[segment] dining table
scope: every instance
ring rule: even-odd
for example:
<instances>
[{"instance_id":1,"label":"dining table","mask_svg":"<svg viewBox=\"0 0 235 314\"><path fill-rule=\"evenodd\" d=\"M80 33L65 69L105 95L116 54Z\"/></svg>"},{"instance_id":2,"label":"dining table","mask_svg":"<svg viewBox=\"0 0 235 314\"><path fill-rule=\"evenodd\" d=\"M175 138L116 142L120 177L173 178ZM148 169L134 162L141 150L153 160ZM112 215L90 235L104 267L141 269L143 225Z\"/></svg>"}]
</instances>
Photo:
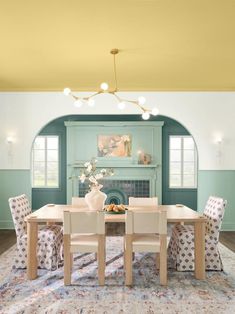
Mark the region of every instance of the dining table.
<instances>
[{"instance_id":1,"label":"dining table","mask_svg":"<svg viewBox=\"0 0 235 314\"><path fill-rule=\"evenodd\" d=\"M194 274L196 279L201 280L205 280L205 227L206 217L201 213L197 212L187 206L179 205L181 206L173 205L160 205L158 206L126 206L128 210L142 210L147 208L149 210L161 210L167 211L167 223L185 223L194 225L194 240L195 260L194 258L195 267ZM24 218L27 224L27 279L32 280L37 278L37 251L38 229L38 224L48 224L63 223L63 212L69 210L69 211L88 210L88 207L81 206L81 207L70 205L65 205L47 204L28 215ZM110 214L107 212L105 216L105 223L112 223L116 222L121 223L125 223L125 214Z\"/></svg>"}]
</instances>

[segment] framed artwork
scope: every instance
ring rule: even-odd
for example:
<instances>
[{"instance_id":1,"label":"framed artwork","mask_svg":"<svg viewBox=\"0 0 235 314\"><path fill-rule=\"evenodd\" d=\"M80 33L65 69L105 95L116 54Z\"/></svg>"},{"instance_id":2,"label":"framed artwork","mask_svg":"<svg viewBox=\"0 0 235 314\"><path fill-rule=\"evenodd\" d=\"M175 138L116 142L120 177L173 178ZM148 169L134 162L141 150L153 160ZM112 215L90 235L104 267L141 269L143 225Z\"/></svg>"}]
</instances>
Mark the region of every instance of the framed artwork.
<instances>
[{"instance_id":1,"label":"framed artwork","mask_svg":"<svg viewBox=\"0 0 235 314\"><path fill-rule=\"evenodd\" d=\"M97 151L98 149L97 156L100 157L131 157L132 143L132 139L130 134L120 135L115 134L113 135L98 135L97 142Z\"/></svg>"}]
</instances>

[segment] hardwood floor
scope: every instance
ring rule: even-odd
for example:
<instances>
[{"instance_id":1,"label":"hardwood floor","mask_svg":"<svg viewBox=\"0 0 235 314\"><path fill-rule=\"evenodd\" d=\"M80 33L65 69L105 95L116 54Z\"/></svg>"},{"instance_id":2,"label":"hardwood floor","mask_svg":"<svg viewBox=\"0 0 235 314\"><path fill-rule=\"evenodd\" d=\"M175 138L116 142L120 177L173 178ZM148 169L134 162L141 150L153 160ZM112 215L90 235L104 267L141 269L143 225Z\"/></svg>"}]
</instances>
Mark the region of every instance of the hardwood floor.
<instances>
[{"instance_id":1,"label":"hardwood floor","mask_svg":"<svg viewBox=\"0 0 235 314\"><path fill-rule=\"evenodd\" d=\"M15 230L7 230L1 229L0 232L0 254L1 254L8 249L14 244L16 243L16 239Z\"/></svg>"},{"instance_id":2,"label":"hardwood floor","mask_svg":"<svg viewBox=\"0 0 235 314\"><path fill-rule=\"evenodd\" d=\"M5 230L1 229L0 232L0 254L1 254L8 249L15 243L16 243L16 238L15 231L13 230ZM234 252L235 252L235 231L221 231L220 234L220 239L219 237L220 242Z\"/></svg>"},{"instance_id":3,"label":"hardwood floor","mask_svg":"<svg viewBox=\"0 0 235 314\"><path fill-rule=\"evenodd\" d=\"M235 231L221 231L220 234L219 241L224 245L234 252L235 252Z\"/></svg>"}]
</instances>

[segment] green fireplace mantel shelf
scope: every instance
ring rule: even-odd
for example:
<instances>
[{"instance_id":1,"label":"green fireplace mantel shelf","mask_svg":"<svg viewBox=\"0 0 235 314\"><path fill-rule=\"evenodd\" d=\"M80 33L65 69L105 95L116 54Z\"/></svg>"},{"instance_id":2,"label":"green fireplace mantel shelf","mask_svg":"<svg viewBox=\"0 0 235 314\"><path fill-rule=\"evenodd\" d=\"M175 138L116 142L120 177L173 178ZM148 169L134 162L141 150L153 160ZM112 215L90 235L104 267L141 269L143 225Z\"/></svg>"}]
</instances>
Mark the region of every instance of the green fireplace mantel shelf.
<instances>
[{"instance_id":1,"label":"green fireplace mantel shelf","mask_svg":"<svg viewBox=\"0 0 235 314\"><path fill-rule=\"evenodd\" d=\"M102 163L104 164L99 163L99 165L96 165L96 168L110 167L115 168L156 168L161 166L158 164L146 164L148 165L142 164L112 164ZM84 168L84 163L76 163L72 164L68 164L69 167L74 168Z\"/></svg>"}]
</instances>

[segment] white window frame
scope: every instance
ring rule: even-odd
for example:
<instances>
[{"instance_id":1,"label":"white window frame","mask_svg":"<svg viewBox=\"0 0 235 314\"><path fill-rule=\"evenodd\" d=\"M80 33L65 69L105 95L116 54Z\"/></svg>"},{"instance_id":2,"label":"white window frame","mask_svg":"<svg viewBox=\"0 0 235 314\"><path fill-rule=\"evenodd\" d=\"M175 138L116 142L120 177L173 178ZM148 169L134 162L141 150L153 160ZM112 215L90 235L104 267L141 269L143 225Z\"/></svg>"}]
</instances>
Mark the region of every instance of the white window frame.
<instances>
[{"instance_id":1,"label":"white window frame","mask_svg":"<svg viewBox=\"0 0 235 314\"><path fill-rule=\"evenodd\" d=\"M35 139L40 137L41 138L45 138L45 147L44 151L45 157L45 162L44 160L45 166L44 174L45 178L45 184L40 186L38 186L34 185L34 147L33 145L32 152L32 188L41 189L56 189L60 187L60 166L59 168L60 162L60 139L58 135L38 135ZM47 145L47 139L50 138L57 138L58 142L58 147L57 151L58 155L57 168L57 172L58 176L57 185L52 186L48 186L48 174L47 169L48 169L47 150L48 152Z\"/></svg>"},{"instance_id":2,"label":"white window frame","mask_svg":"<svg viewBox=\"0 0 235 314\"><path fill-rule=\"evenodd\" d=\"M197 188L197 172L198 167L197 162L197 149L193 137L189 135L170 135L169 138L169 188L172 189L193 189ZM171 166L170 151L171 153L170 140L172 138L180 138L181 140L181 149L180 147L181 153L181 162L180 160L181 168L181 174L180 172L181 178L181 185L179 186L175 186L171 185L170 178L171 180ZM194 186L184 186L184 170L183 172L184 166L184 138L192 138L194 142L194 184L195 182Z\"/></svg>"}]
</instances>

